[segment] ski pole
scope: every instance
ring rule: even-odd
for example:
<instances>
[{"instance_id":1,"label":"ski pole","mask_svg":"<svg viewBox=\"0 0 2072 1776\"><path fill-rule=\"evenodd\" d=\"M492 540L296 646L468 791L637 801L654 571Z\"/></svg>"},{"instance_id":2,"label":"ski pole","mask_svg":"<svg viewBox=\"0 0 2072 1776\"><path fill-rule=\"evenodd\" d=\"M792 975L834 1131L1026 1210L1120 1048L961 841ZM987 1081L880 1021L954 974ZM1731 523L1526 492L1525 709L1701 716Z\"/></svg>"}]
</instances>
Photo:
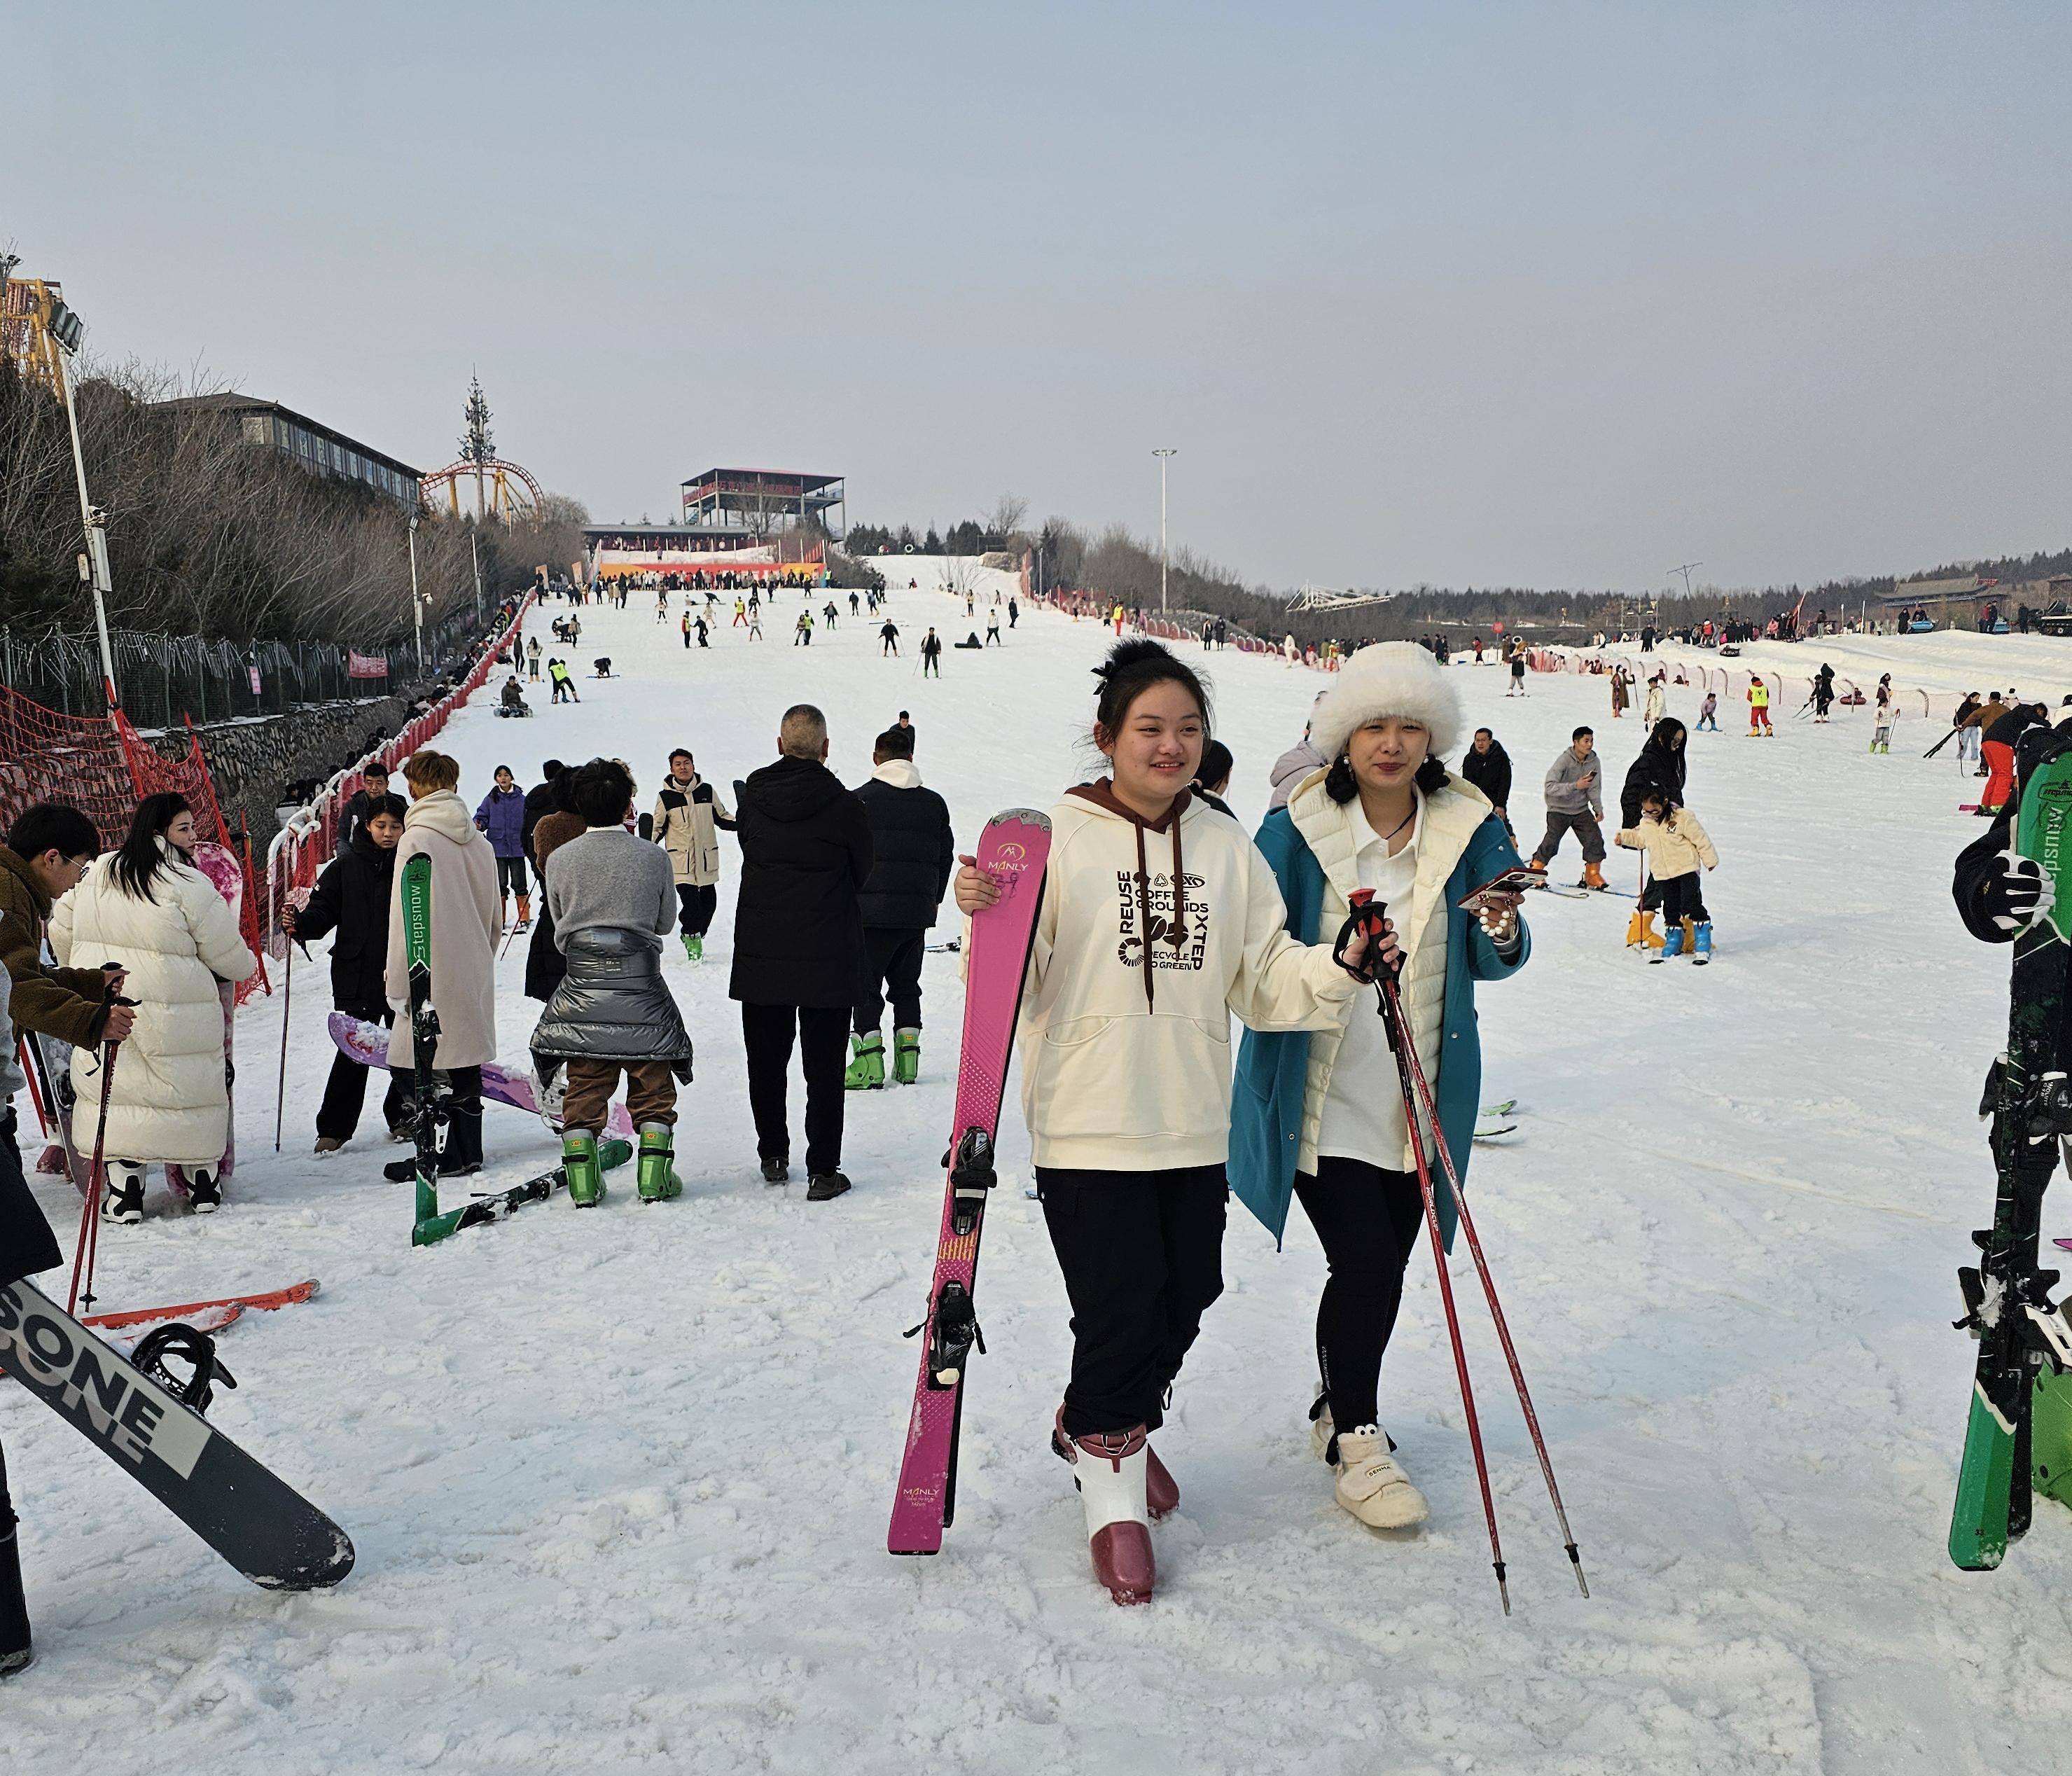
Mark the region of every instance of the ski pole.
<instances>
[{"instance_id":1,"label":"ski pole","mask_svg":"<svg viewBox=\"0 0 2072 1776\"><path fill-rule=\"evenodd\" d=\"M1383 908L1367 889L1355 890L1351 906L1363 919L1371 948L1367 972L1377 985L1378 1008L1383 1014L1385 1034L1396 1061L1406 1121L1464 1412L1492 1553L1492 1562L1505 1614L1511 1614L1507 1576L1480 1428L1437 1213L1434 1189L1417 1121L1412 1077L1403 1053L1410 1034L1387 1013L1393 985L1392 975L1384 972L1371 947L1378 944Z\"/></svg>"},{"instance_id":2,"label":"ski pole","mask_svg":"<svg viewBox=\"0 0 2072 1776\"><path fill-rule=\"evenodd\" d=\"M1407 1054L1408 1072L1423 1102L1462 1231L1466 1235L1519 1396L1521 1411L1536 1450L1575 1577L1583 1597L1589 1597L1587 1582L1535 1409L1495 1286L1441 1126L1434 1097L1415 1049L1395 982L1391 979L1380 989L1395 1034L1400 1065ZM1412 1116L1412 1139L1416 1141Z\"/></svg>"},{"instance_id":3,"label":"ski pole","mask_svg":"<svg viewBox=\"0 0 2072 1776\"><path fill-rule=\"evenodd\" d=\"M67 1305L68 1314L79 1310L82 1304L89 1311L94 1299L91 1289L97 1253L97 1235L101 1196L105 1188L105 1132L111 1098L113 1074L120 1041L109 1038L101 1044L102 1079L86 1198L82 1207L81 1224ZM110 1001L111 1005L133 1005L135 1001L118 997Z\"/></svg>"},{"instance_id":4,"label":"ski pole","mask_svg":"<svg viewBox=\"0 0 2072 1776\"><path fill-rule=\"evenodd\" d=\"M285 1076L292 1003L292 968L294 944L291 935L285 952L283 992L283 1009L280 1059L277 1083L277 1109L274 1148L277 1153L281 1152L285 1106Z\"/></svg>"}]
</instances>

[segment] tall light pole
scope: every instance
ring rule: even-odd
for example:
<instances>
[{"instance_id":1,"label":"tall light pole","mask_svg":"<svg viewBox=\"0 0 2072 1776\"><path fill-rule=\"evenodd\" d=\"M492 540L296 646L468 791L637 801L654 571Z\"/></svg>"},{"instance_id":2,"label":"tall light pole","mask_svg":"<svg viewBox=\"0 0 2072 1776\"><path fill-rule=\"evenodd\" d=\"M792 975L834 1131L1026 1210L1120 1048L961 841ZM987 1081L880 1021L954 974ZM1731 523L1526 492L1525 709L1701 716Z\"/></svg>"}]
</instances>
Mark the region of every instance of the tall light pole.
<instances>
[{"instance_id":1,"label":"tall light pole","mask_svg":"<svg viewBox=\"0 0 2072 1776\"><path fill-rule=\"evenodd\" d=\"M69 364L84 334L82 321L62 300L53 295L44 323L43 336L51 373L63 394L74 460L86 548L84 578L91 586L104 677L111 709L120 707L105 611L105 598L113 589L106 543L105 512L92 504L89 496Z\"/></svg>"},{"instance_id":2,"label":"tall light pole","mask_svg":"<svg viewBox=\"0 0 2072 1776\"><path fill-rule=\"evenodd\" d=\"M1152 452L1160 461L1161 479L1161 610L1163 615L1168 609L1168 578L1170 563L1167 520L1167 460L1178 451L1172 447L1158 447Z\"/></svg>"},{"instance_id":3,"label":"tall light pole","mask_svg":"<svg viewBox=\"0 0 2072 1776\"><path fill-rule=\"evenodd\" d=\"M422 616L423 605L419 594L417 558L415 550L415 535L420 520L413 512L408 520L408 534L412 582L412 596L417 668L421 675L426 667Z\"/></svg>"}]
</instances>

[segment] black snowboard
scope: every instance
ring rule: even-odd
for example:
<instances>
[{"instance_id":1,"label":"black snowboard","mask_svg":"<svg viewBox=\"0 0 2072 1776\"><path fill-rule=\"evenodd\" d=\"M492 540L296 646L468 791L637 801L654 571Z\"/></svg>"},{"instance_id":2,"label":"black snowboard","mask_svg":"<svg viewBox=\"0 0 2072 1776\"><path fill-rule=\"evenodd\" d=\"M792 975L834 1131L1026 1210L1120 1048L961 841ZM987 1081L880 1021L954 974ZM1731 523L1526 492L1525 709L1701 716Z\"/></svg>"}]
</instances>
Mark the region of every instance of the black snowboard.
<instances>
[{"instance_id":1,"label":"black snowboard","mask_svg":"<svg viewBox=\"0 0 2072 1776\"><path fill-rule=\"evenodd\" d=\"M119 1464L219 1554L254 1583L271 1589L305 1590L335 1585L351 1571L356 1555L349 1538L327 1515L24 1281L0 1286L0 1366Z\"/></svg>"}]
</instances>

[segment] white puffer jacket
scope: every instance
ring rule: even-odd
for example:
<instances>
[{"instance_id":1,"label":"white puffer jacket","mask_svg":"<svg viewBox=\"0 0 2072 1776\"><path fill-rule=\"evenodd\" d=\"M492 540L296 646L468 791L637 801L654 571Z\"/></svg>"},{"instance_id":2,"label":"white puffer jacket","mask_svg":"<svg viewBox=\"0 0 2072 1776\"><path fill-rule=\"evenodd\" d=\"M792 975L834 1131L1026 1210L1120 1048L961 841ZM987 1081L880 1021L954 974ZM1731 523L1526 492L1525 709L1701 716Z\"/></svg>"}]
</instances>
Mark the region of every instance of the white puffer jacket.
<instances>
[{"instance_id":1,"label":"white puffer jacket","mask_svg":"<svg viewBox=\"0 0 2072 1776\"><path fill-rule=\"evenodd\" d=\"M104 857L55 907L47 935L60 966L92 967L114 960L129 970L124 995L138 1001L132 1036L121 1045L112 1084L105 1145L109 1157L212 1167L220 1162L227 1145L228 1094L225 1072L225 1020L218 978L240 983L257 972L257 960L242 940L231 909L206 875L169 857L167 866L150 885L151 899L133 898L116 886L109 857ZM74 1050L72 1071L78 1100L73 1114L73 1142L84 1153L92 1146L102 1083L99 1050L83 1047Z\"/></svg>"}]
</instances>

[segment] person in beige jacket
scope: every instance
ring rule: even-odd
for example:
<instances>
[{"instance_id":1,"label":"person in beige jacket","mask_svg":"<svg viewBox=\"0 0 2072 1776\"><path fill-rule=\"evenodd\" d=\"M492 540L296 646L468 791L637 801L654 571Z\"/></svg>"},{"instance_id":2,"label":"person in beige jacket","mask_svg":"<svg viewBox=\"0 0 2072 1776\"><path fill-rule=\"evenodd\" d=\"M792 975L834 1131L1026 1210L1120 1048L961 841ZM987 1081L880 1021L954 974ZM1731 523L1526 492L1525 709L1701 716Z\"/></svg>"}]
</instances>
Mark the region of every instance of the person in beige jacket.
<instances>
[{"instance_id":1,"label":"person in beige jacket","mask_svg":"<svg viewBox=\"0 0 2072 1776\"><path fill-rule=\"evenodd\" d=\"M1688 951L1695 964L1709 962L1712 935L1710 916L1703 902L1700 870L1716 868L1719 861L1716 849L1696 816L1686 807L1673 804L1659 791L1650 790L1641 798L1642 816L1637 826L1617 832L1614 843L1644 852L1653 883L1659 889L1666 936L1665 947L1650 954L1651 963L1664 963Z\"/></svg>"},{"instance_id":2,"label":"person in beige jacket","mask_svg":"<svg viewBox=\"0 0 2072 1776\"><path fill-rule=\"evenodd\" d=\"M481 1169L481 1066L496 1059L495 958L503 926L495 853L457 791L460 767L450 756L422 750L407 761L403 773L413 799L396 854L395 888L388 929L385 989L397 1018L387 1055L389 1067L413 1092L414 1048L409 1012L405 926L400 901L405 868L417 855L430 859L430 999L440 1020L434 1064L449 1079L450 1092L439 1167L441 1175L471 1175ZM407 1182L415 1173L414 1158L393 1162L384 1172L393 1182Z\"/></svg>"},{"instance_id":3,"label":"person in beige jacket","mask_svg":"<svg viewBox=\"0 0 2072 1776\"><path fill-rule=\"evenodd\" d=\"M1177 1505L1177 1487L1147 1443L1205 1311L1220 1293L1232 1070L1231 1014L1262 1029L1336 1028L1360 984L1333 960L1331 946L1294 941L1270 870L1240 827L1189 793L1208 734L1209 700L1198 676L1156 642L1134 639L1116 646L1102 669L1093 736L1113 774L1071 791L1050 810L1051 849L1021 1010L1022 1103L1044 1215L1071 1305L1075 1354L1052 1447L1075 1467L1096 1573L1119 1604L1148 1601L1155 1577L1147 1521ZM956 881L958 904L968 915L997 900L998 890L966 857ZM1364 960L1365 937L1349 938L1348 964Z\"/></svg>"},{"instance_id":4,"label":"person in beige jacket","mask_svg":"<svg viewBox=\"0 0 2072 1776\"><path fill-rule=\"evenodd\" d=\"M670 859L679 906L679 932L689 960L701 960L703 941L716 912L722 857L717 832L737 829L734 819L711 784L696 773L693 755L680 747L668 754L669 773L661 787L652 816L652 837L663 845Z\"/></svg>"}]
</instances>

